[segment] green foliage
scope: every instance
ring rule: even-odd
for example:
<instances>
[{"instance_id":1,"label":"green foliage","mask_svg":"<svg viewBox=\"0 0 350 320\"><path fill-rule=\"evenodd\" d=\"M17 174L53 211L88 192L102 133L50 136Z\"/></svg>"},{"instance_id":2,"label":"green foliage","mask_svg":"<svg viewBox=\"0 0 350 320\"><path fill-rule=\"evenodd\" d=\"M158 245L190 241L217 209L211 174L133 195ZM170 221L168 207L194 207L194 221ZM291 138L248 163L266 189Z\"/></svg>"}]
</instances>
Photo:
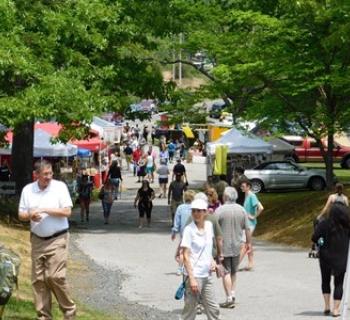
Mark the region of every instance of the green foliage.
<instances>
[{"instance_id":1,"label":"green foliage","mask_svg":"<svg viewBox=\"0 0 350 320\"><path fill-rule=\"evenodd\" d=\"M83 135L85 131L77 131L77 124L85 125L92 120L92 116L106 110L118 110L122 108L126 96L131 95L148 98L162 95L162 79L159 67L155 63L144 61L143 56L153 46L152 42L136 20L129 16L129 8L123 1L113 2L104 0L82 1L13 1L7 0L0 3L0 40L2 44L0 48L0 122L11 127L15 127L25 121L36 118L43 119L55 119L64 124L69 134L62 138L67 141L72 135Z\"/></svg>"}]
</instances>

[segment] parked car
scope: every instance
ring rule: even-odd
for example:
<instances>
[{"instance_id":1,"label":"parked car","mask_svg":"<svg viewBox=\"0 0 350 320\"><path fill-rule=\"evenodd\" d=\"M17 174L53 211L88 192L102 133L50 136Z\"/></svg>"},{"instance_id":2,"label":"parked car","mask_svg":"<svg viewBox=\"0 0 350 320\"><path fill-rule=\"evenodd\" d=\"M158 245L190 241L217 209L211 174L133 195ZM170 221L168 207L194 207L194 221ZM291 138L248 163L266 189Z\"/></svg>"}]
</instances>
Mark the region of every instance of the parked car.
<instances>
[{"instance_id":1,"label":"parked car","mask_svg":"<svg viewBox=\"0 0 350 320\"><path fill-rule=\"evenodd\" d=\"M245 174L252 184L252 191L256 193L267 190L278 189L295 189L308 188L317 191L323 190L326 186L326 174L325 170L308 169L299 165L292 161L269 161L271 162L266 162L259 165L253 169L245 170L244 174Z\"/></svg>"},{"instance_id":2,"label":"parked car","mask_svg":"<svg viewBox=\"0 0 350 320\"><path fill-rule=\"evenodd\" d=\"M283 136L282 139L296 147L294 148L293 159L297 162L324 162L320 149L315 140L309 137L293 136ZM334 162L340 163L342 168L350 169L350 147L343 146L336 142L334 142L333 157ZM327 151L327 146L324 140L322 143Z\"/></svg>"}]
</instances>

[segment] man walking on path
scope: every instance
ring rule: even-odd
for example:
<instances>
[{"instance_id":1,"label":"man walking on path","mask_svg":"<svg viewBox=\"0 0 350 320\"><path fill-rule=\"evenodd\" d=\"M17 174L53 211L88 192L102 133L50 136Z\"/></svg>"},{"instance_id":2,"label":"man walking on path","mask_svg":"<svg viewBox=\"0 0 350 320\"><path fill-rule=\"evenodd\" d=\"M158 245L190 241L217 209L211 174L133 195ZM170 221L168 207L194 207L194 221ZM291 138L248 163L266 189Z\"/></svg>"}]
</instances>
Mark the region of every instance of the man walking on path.
<instances>
[{"instance_id":1,"label":"man walking on path","mask_svg":"<svg viewBox=\"0 0 350 320\"><path fill-rule=\"evenodd\" d=\"M188 178L187 180L186 170L185 166L181 163L181 158L177 158L177 162L173 168L172 181L173 181L175 176L175 179L177 175L180 175L182 179L183 176L184 177L184 181L187 185L188 183Z\"/></svg>"},{"instance_id":2,"label":"man walking on path","mask_svg":"<svg viewBox=\"0 0 350 320\"><path fill-rule=\"evenodd\" d=\"M68 242L69 238L68 229L68 218L71 214L72 202L66 185L62 182L52 179L53 175L52 167L50 163L44 160L35 164L35 174L38 180L25 186L22 192L19 207L19 218L23 221L30 221L31 226L32 264L32 283L34 295L35 305L38 320L51 320L52 292L53 292L64 315L64 320L70 320L75 318L76 306L68 294L68 285L66 279L66 270L68 250Z\"/></svg>"},{"instance_id":3,"label":"man walking on path","mask_svg":"<svg viewBox=\"0 0 350 320\"><path fill-rule=\"evenodd\" d=\"M238 269L240 254L241 241L243 232L244 230L247 240L246 244L247 248L247 252L249 252L251 248L251 239L248 222L248 218L243 207L235 203L238 197L236 189L232 187L226 187L224 191L224 205L218 208L216 212L223 234L223 253L220 259L222 261L223 265L227 272L223 278L223 284L227 298L226 302L220 304L220 307L225 308L234 308L235 304L236 273Z\"/></svg>"},{"instance_id":4,"label":"man walking on path","mask_svg":"<svg viewBox=\"0 0 350 320\"><path fill-rule=\"evenodd\" d=\"M242 191L245 193L244 208L246 212L248 219L248 223L250 231L251 237L252 237L257 224L257 218L261 213L264 209L262 205L255 194L251 190L251 183L250 180L242 182L241 187ZM247 246L243 243L241 250L240 261L242 261L246 253L248 256L248 266L243 270L251 271L254 265L253 254L253 248L249 251L247 251ZM244 234L242 243L246 241Z\"/></svg>"},{"instance_id":5,"label":"man walking on path","mask_svg":"<svg viewBox=\"0 0 350 320\"><path fill-rule=\"evenodd\" d=\"M170 205L171 216L172 222L172 227L174 223L174 217L178 206L183 203L183 194L187 187L185 183L182 180L182 176L179 174L176 175L176 180L171 182L168 192L168 205Z\"/></svg>"}]
</instances>

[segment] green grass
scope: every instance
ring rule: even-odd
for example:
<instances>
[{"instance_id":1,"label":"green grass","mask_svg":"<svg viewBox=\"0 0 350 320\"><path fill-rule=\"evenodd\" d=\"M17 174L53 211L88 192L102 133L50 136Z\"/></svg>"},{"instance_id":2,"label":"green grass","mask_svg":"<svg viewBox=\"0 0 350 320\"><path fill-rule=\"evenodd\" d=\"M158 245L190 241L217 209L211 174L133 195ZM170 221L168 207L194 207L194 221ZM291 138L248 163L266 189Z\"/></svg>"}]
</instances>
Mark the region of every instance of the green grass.
<instances>
[{"instance_id":1,"label":"green grass","mask_svg":"<svg viewBox=\"0 0 350 320\"><path fill-rule=\"evenodd\" d=\"M271 193L259 194L259 198L265 209L258 220L258 226L255 235L261 239L303 247L309 247L311 242L311 237L313 230L313 221L325 204L330 192L299 191L301 192ZM346 193L350 192L350 188L347 188Z\"/></svg>"},{"instance_id":2,"label":"green grass","mask_svg":"<svg viewBox=\"0 0 350 320\"><path fill-rule=\"evenodd\" d=\"M9 226L4 224L0 224L0 243L13 250L21 256L21 263L19 279L19 289L15 291L5 309L3 320L26 320L35 319L36 312L34 308L30 276L31 278L31 267L30 250L29 231L24 226ZM92 310L86 306L81 304L78 301L78 314L76 319L83 320L121 320L121 318L117 316L112 317L103 313ZM68 270L71 278L78 275L83 267L70 260ZM55 301L55 298L53 298L54 303L53 308L53 319L62 319L63 317ZM73 297L76 302L76 297Z\"/></svg>"},{"instance_id":3,"label":"green grass","mask_svg":"<svg viewBox=\"0 0 350 320\"><path fill-rule=\"evenodd\" d=\"M350 184L350 169L343 169L341 168L339 163L335 163L337 164L334 164L334 173L337 177L339 181L340 182L344 184ZM302 166L309 168L321 169L325 169L325 164L323 163L301 163Z\"/></svg>"},{"instance_id":4,"label":"green grass","mask_svg":"<svg viewBox=\"0 0 350 320\"><path fill-rule=\"evenodd\" d=\"M35 319L36 314L33 302L28 300L17 299L14 295L6 306L4 315L3 320L24 320ZM112 320L112 319L116 320L118 318L113 318L106 315L102 313L87 309L87 308L78 304L78 314L76 319L85 320L95 320L99 319L104 320ZM63 317L62 313L59 310L56 303L53 308L53 319L62 319Z\"/></svg>"}]
</instances>

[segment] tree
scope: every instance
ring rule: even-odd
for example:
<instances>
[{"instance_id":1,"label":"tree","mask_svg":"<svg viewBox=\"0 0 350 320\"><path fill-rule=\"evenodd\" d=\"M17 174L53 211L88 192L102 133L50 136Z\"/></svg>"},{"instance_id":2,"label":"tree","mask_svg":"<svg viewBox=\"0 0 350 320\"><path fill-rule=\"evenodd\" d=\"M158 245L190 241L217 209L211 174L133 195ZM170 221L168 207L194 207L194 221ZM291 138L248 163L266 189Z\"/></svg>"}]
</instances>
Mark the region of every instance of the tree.
<instances>
[{"instance_id":1,"label":"tree","mask_svg":"<svg viewBox=\"0 0 350 320\"><path fill-rule=\"evenodd\" d=\"M88 125L94 115L106 110L115 111L128 104L129 97L150 97L161 96L163 91L162 78L159 65L139 58L153 46L152 41L133 17L129 15L127 4L122 1L95 0L89 1L54 1L38 0L29 2L25 0L5 0L0 2L0 40L2 44L0 48L0 122L14 130L13 149L13 170L18 192L31 179L33 138L33 123L36 119L49 120L53 119L64 125L64 130L60 136L61 140L66 141L73 137L79 138L86 134Z\"/></svg>"},{"instance_id":2,"label":"tree","mask_svg":"<svg viewBox=\"0 0 350 320\"><path fill-rule=\"evenodd\" d=\"M182 12L186 11L186 16L191 16L191 20L184 24L182 32L186 35L183 50L190 52L203 51L213 61L214 67L208 78L210 82L201 90L214 96L222 96L227 102L234 117L260 119L272 126L283 126L286 122L295 124L307 135L314 137L318 143L325 160L327 175L327 184L330 189L333 183L333 161L332 152L334 144L334 134L347 129L350 119L350 73L350 40L348 36L350 28L349 16L350 12L350 3L341 0L273 1L245 1L238 0L224 1L178 1L173 1L184 10L177 10L180 14L179 20L184 22L184 16ZM327 139L328 148L324 148L321 142L323 138ZM191 64L191 60L183 63ZM192 15L188 12L197 13Z\"/></svg>"}]
</instances>

